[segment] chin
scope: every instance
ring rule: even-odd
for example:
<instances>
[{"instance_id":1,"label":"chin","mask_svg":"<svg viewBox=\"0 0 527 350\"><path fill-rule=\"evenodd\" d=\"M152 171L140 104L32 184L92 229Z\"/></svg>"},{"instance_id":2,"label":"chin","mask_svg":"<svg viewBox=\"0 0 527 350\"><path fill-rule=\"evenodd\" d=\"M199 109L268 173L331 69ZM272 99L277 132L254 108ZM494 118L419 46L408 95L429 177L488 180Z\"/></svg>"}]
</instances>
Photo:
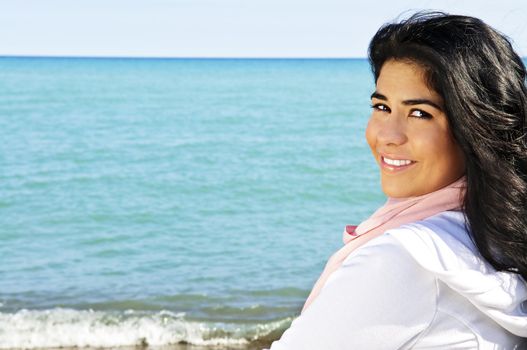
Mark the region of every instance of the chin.
<instances>
[{"instance_id":1,"label":"chin","mask_svg":"<svg viewBox=\"0 0 527 350\"><path fill-rule=\"evenodd\" d=\"M388 184L382 183L382 190L387 197L396 198L405 198L419 196L420 194L414 190L406 188L403 187L396 184Z\"/></svg>"}]
</instances>

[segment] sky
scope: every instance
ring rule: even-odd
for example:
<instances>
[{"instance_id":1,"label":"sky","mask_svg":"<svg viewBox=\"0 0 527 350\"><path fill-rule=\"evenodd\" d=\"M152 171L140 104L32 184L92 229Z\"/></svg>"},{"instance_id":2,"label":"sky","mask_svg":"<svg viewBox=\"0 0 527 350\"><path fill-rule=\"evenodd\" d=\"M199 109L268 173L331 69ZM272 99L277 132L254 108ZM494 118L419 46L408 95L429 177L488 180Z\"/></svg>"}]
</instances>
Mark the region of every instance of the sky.
<instances>
[{"instance_id":1,"label":"sky","mask_svg":"<svg viewBox=\"0 0 527 350\"><path fill-rule=\"evenodd\" d=\"M0 56L73 56L106 57L314 57L334 58L366 57L368 42L381 25L416 10L431 9L478 17L512 39L514 47L523 57L527 57L527 0L372 0L366 1L344 0L0 0Z\"/></svg>"}]
</instances>

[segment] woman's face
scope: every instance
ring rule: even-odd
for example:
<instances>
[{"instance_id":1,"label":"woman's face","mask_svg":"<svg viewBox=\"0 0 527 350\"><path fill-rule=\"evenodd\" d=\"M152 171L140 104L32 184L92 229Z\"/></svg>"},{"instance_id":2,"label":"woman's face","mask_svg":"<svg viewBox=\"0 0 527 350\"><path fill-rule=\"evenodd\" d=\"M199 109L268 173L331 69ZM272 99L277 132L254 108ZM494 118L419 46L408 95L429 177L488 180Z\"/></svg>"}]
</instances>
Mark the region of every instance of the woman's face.
<instances>
[{"instance_id":1,"label":"woman's face","mask_svg":"<svg viewBox=\"0 0 527 350\"><path fill-rule=\"evenodd\" d=\"M451 132L441 97L427 86L425 79L425 71L419 65L404 61L389 60L382 66L372 98L373 111L366 130L366 138L381 171L381 180L383 192L389 197L400 198L419 196L435 191L454 182L464 174L464 157Z\"/></svg>"}]
</instances>

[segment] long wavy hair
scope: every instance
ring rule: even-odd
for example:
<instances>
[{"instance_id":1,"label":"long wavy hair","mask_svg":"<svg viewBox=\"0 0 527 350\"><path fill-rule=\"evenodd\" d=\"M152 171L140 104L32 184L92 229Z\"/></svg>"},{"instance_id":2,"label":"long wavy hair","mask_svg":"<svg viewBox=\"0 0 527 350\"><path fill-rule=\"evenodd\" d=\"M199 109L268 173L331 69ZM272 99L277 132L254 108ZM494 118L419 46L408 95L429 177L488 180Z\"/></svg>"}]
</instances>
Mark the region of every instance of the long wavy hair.
<instances>
[{"instance_id":1,"label":"long wavy hair","mask_svg":"<svg viewBox=\"0 0 527 350\"><path fill-rule=\"evenodd\" d=\"M480 254L497 270L517 273L527 280L527 95L525 66L507 38L477 18L434 12L420 12L398 23L385 24L374 36L369 47L369 59L376 83L384 63L389 59L407 61L420 65L425 71L428 85L444 99L445 110L451 130L465 157L467 186L463 202L463 207L469 232Z\"/></svg>"}]
</instances>

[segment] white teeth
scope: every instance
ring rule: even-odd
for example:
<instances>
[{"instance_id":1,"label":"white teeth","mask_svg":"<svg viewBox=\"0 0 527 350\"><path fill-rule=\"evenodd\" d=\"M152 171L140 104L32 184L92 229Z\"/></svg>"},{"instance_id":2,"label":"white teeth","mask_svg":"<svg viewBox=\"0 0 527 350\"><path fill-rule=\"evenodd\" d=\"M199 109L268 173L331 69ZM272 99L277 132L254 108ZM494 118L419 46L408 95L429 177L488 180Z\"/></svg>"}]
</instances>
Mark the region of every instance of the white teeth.
<instances>
[{"instance_id":1,"label":"white teeth","mask_svg":"<svg viewBox=\"0 0 527 350\"><path fill-rule=\"evenodd\" d=\"M413 162L410 160L399 160L391 159L383 157L384 162L390 165L397 166L403 166L411 164Z\"/></svg>"}]
</instances>

